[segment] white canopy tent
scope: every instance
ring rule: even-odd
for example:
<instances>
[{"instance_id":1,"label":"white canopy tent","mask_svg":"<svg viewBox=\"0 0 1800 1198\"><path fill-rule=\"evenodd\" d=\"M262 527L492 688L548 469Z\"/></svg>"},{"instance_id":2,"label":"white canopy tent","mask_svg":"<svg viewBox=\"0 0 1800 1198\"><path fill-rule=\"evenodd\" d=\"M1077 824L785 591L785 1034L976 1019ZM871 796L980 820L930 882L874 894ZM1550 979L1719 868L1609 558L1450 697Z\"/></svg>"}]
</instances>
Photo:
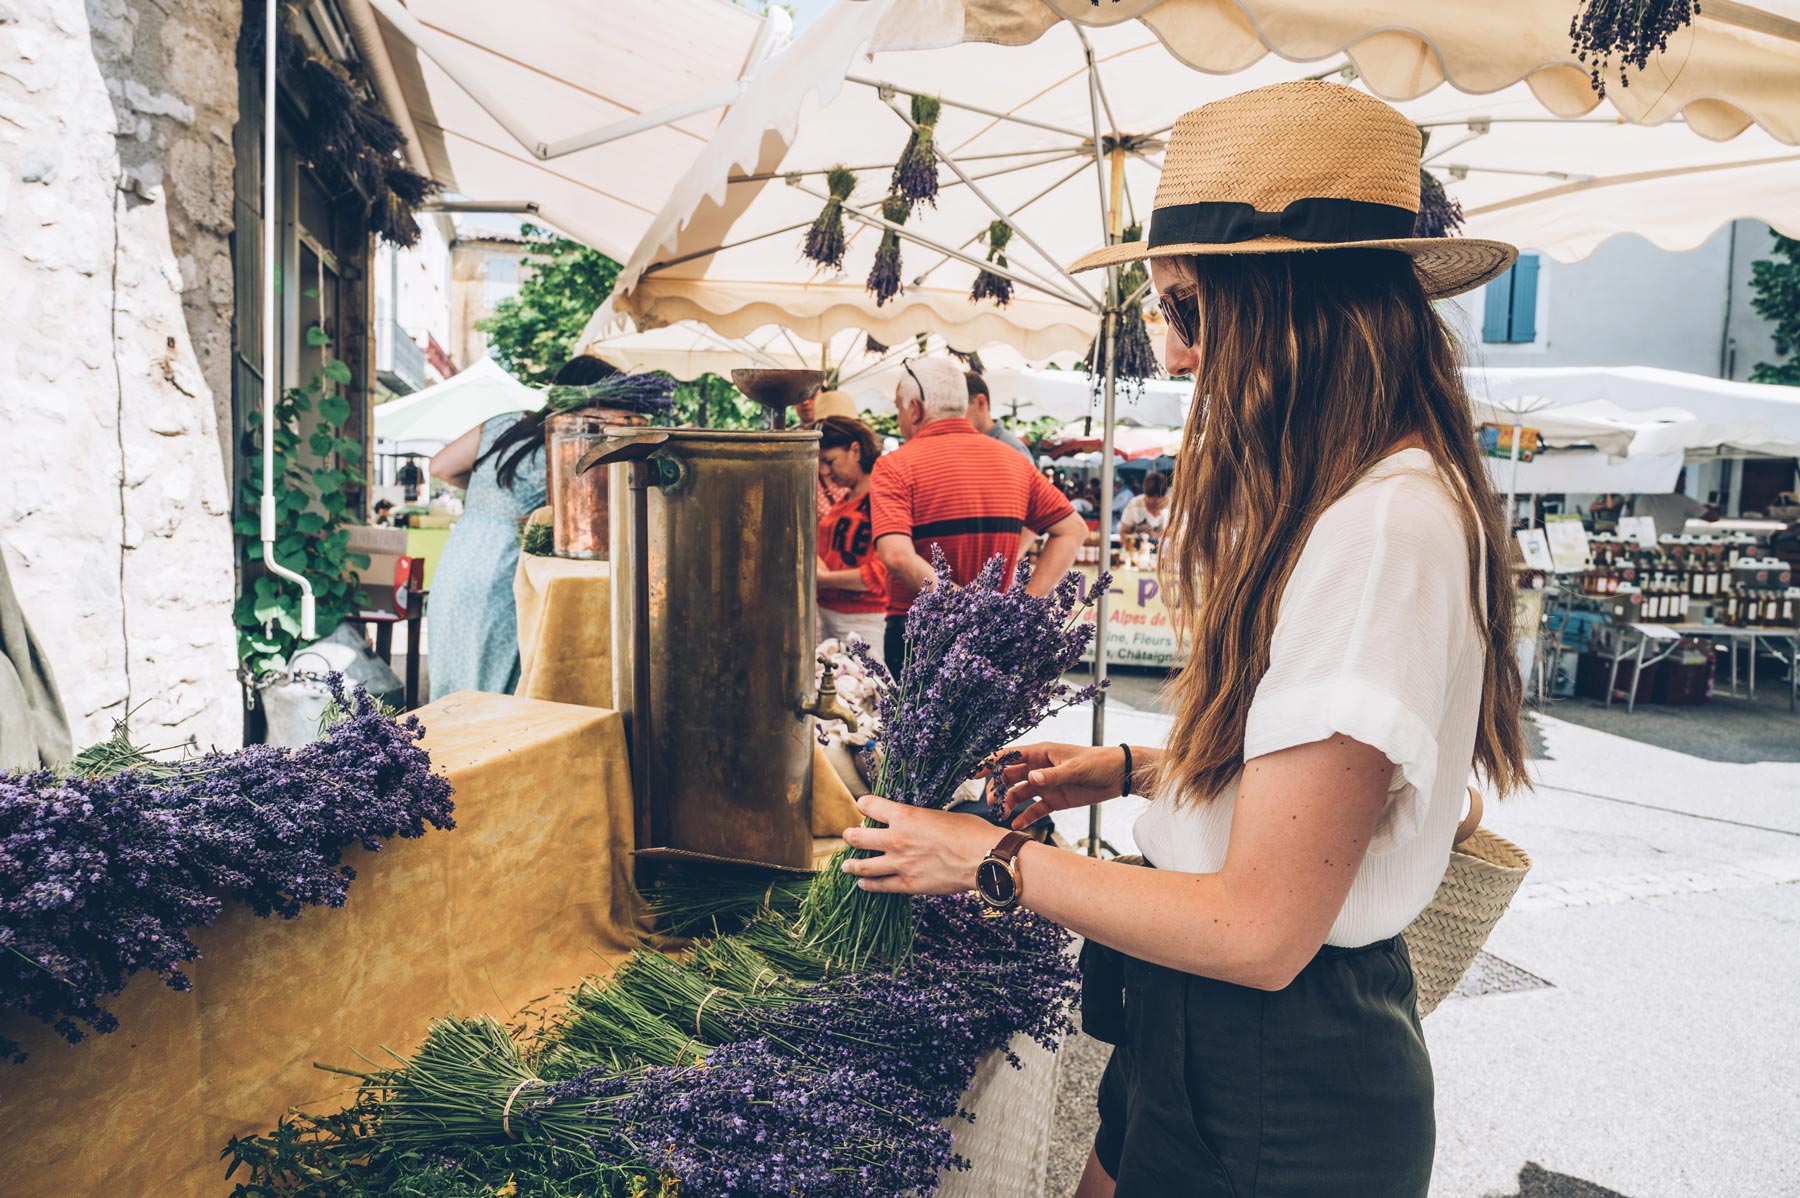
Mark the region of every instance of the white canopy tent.
<instances>
[{"instance_id":1,"label":"white canopy tent","mask_svg":"<svg viewBox=\"0 0 1800 1198\"><path fill-rule=\"evenodd\" d=\"M764 60L791 35L791 17L775 5L764 16L725 0L612 0L600 6L561 0L517 0L501 5L462 0L343 0L345 15L387 105L408 135L410 164L468 200L445 206L528 214L617 259L626 257L683 171L700 153L720 118Z\"/></svg>"},{"instance_id":2,"label":"white canopy tent","mask_svg":"<svg viewBox=\"0 0 1800 1198\"><path fill-rule=\"evenodd\" d=\"M543 392L515 380L490 358L484 358L445 381L402 398L377 406L374 410L375 436L383 442L406 443L409 448L435 444L439 447L493 417L512 412L537 410L544 404Z\"/></svg>"},{"instance_id":3,"label":"white canopy tent","mask_svg":"<svg viewBox=\"0 0 1800 1198\"><path fill-rule=\"evenodd\" d=\"M1625 411L1648 414L1658 409L1675 409L1705 420L1723 421L1746 420L1764 425L1783 438L1800 440L1800 388L1726 380L1683 372L1646 367L1526 368L1470 367L1463 372L1471 397L1504 406L1523 396L1537 397L1560 409L1593 401L1606 401Z\"/></svg>"},{"instance_id":4,"label":"white canopy tent","mask_svg":"<svg viewBox=\"0 0 1800 1198\"><path fill-rule=\"evenodd\" d=\"M1537 1L1520 7L1400 3L1410 18L1451 10L1466 20L1419 33L1384 9L1346 19L1321 2L1289 1L1301 19L1237 20L1227 7L1138 1L1094 6L1080 0L863 0L836 4L761 74L678 185L582 338L592 344L629 318L642 329L692 318L738 336L776 321L813 340L861 327L888 344L927 329L966 349L1006 336L1028 357L1084 348L1120 302L1113 274L1071 278L1064 264L1147 213L1165 135L1176 115L1209 99L1310 73L1265 52L1335 60L1324 73L1376 81L1418 123L1437 135L1427 161L1472 215L1501 204L1516 228L1527 210L1540 213L1542 235L1514 237L1555 256L1576 257L1646 214L1632 184L1702 170L1715 179L1753 159L1792 158L1795 100L1766 74L1800 65L1791 23L1760 30L1695 28L1709 59L1700 73L1719 87L1676 104L1684 122L1653 128L1620 128L1631 117L1668 121L1672 112L1621 110L1567 86L1584 73L1567 44L1568 12ZM916 208L902 227L878 215L915 94L941 99L935 143L942 183L934 208ZM803 232L826 200L824 174L839 163L859 174L845 211L849 249L842 270L816 269L798 258ZM1681 219L1711 229L1750 210L1786 231L1800 231L1799 188L1769 187L1755 194L1720 192ZM1584 226L1563 243L1552 219L1569 183L1605 176L1620 227L1600 231ZM997 219L1013 230L1006 268L985 267L1015 284L1007 308L968 302L969 285L983 265L982 234ZM882 231L903 240L905 289L887 305L876 305L864 285ZM1477 98L1429 90L1443 79L1443 63L1464 63L1499 94ZM1534 26L1526 58L1513 55L1520 20L1541 22L1564 42L1551 52ZM1333 32L1308 55L1279 37L1308 24ZM1545 114L1545 94L1589 116L1562 122ZM1114 394L1109 379L1103 389L1103 427L1113 429ZM1483 54L1507 60L1499 76L1471 65ZM1440 37L1452 34L1458 52L1430 61ZM1104 671L1105 610L1102 606L1096 671ZM1194 66L1232 74L1228 79L1194 73ZM1397 67L1412 52L1411 80Z\"/></svg>"},{"instance_id":5,"label":"white canopy tent","mask_svg":"<svg viewBox=\"0 0 1800 1198\"><path fill-rule=\"evenodd\" d=\"M1086 371L1023 369L1012 372L989 370L989 383L995 409L1029 420L1048 415L1064 422L1094 414L1094 381ZM1185 423L1194 388L1192 381L1150 380L1139 392L1122 394L1117 402L1116 417L1117 424L1179 429Z\"/></svg>"},{"instance_id":6,"label":"white canopy tent","mask_svg":"<svg viewBox=\"0 0 1800 1198\"><path fill-rule=\"evenodd\" d=\"M1115 458L1129 461L1154 460L1175 456L1180 447L1183 430L1178 427L1122 427L1115 429L1112 441L1112 453ZM1083 421L1076 421L1045 437L1044 448L1051 457L1057 458L1086 453L1103 453L1103 435L1101 430Z\"/></svg>"}]
</instances>

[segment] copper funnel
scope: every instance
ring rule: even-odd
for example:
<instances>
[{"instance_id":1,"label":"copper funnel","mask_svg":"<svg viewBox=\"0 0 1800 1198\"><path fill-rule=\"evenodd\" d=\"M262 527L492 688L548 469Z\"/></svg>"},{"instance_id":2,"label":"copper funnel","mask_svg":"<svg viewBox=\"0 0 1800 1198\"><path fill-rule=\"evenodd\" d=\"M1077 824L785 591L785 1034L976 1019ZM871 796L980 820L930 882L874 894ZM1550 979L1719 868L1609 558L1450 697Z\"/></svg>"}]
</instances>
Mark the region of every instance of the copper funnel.
<instances>
[{"instance_id":1,"label":"copper funnel","mask_svg":"<svg viewBox=\"0 0 1800 1198\"><path fill-rule=\"evenodd\" d=\"M823 371L800 369L770 369L751 368L732 370L732 382L745 397L769 409L771 429L786 428L786 409L813 398L824 387L825 377Z\"/></svg>"}]
</instances>

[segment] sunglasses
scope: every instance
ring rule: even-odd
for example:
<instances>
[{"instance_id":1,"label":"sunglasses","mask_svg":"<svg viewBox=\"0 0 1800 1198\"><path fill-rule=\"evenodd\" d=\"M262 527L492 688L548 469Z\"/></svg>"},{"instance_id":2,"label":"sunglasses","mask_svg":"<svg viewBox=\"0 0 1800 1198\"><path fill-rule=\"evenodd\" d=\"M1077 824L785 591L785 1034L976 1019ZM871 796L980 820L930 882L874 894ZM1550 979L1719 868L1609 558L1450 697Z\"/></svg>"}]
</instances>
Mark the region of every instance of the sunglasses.
<instances>
[{"instance_id":1,"label":"sunglasses","mask_svg":"<svg viewBox=\"0 0 1800 1198\"><path fill-rule=\"evenodd\" d=\"M1158 304L1163 316L1183 346L1192 349L1197 334L1198 322L1198 286L1191 283L1179 283L1158 295Z\"/></svg>"},{"instance_id":2,"label":"sunglasses","mask_svg":"<svg viewBox=\"0 0 1800 1198\"><path fill-rule=\"evenodd\" d=\"M902 365L906 372L912 379L919 392L919 400L922 404L925 393L925 390L921 382L916 374L911 367L911 358L903 360Z\"/></svg>"}]
</instances>

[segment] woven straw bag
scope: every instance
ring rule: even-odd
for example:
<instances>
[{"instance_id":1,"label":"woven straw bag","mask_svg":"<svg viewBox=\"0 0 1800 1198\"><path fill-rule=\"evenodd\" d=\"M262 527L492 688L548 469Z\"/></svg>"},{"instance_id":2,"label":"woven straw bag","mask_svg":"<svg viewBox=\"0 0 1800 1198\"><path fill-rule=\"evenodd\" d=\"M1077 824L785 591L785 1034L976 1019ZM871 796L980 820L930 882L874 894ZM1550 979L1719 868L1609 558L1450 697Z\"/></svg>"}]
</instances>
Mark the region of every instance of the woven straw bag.
<instances>
[{"instance_id":1,"label":"woven straw bag","mask_svg":"<svg viewBox=\"0 0 1800 1198\"><path fill-rule=\"evenodd\" d=\"M1470 811L1458 828L1445 874L1432 900L1404 932L1416 979L1419 1016L1429 1015L1460 981L1515 894L1531 863L1523 849L1479 824L1483 806L1478 791L1470 787Z\"/></svg>"}]
</instances>

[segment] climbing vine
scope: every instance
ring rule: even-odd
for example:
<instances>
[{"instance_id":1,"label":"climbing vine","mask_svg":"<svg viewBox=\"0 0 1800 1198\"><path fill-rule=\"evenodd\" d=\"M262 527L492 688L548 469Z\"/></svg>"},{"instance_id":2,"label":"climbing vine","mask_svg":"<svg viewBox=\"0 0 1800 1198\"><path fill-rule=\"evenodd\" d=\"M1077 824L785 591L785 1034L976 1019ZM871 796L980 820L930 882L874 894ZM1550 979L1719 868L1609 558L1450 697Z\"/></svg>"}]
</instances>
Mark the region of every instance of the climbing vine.
<instances>
[{"instance_id":1,"label":"climbing vine","mask_svg":"<svg viewBox=\"0 0 1800 1198\"><path fill-rule=\"evenodd\" d=\"M353 381L347 364L330 357L305 386L286 389L274 403L273 446L277 522L276 559L305 575L315 590L317 632L325 634L358 608L354 569L369 566L369 556L349 552L349 527L357 522L357 497L362 481L363 443L344 434L352 402L337 390ZM301 639L299 587L260 568L265 549L260 539L261 458L264 432L261 409L250 410L243 449L253 466L242 480L234 532L247 539L245 582L235 610L240 661L251 677L286 668ZM330 344L325 329L313 325L306 332L307 345L323 350Z\"/></svg>"}]
</instances>

